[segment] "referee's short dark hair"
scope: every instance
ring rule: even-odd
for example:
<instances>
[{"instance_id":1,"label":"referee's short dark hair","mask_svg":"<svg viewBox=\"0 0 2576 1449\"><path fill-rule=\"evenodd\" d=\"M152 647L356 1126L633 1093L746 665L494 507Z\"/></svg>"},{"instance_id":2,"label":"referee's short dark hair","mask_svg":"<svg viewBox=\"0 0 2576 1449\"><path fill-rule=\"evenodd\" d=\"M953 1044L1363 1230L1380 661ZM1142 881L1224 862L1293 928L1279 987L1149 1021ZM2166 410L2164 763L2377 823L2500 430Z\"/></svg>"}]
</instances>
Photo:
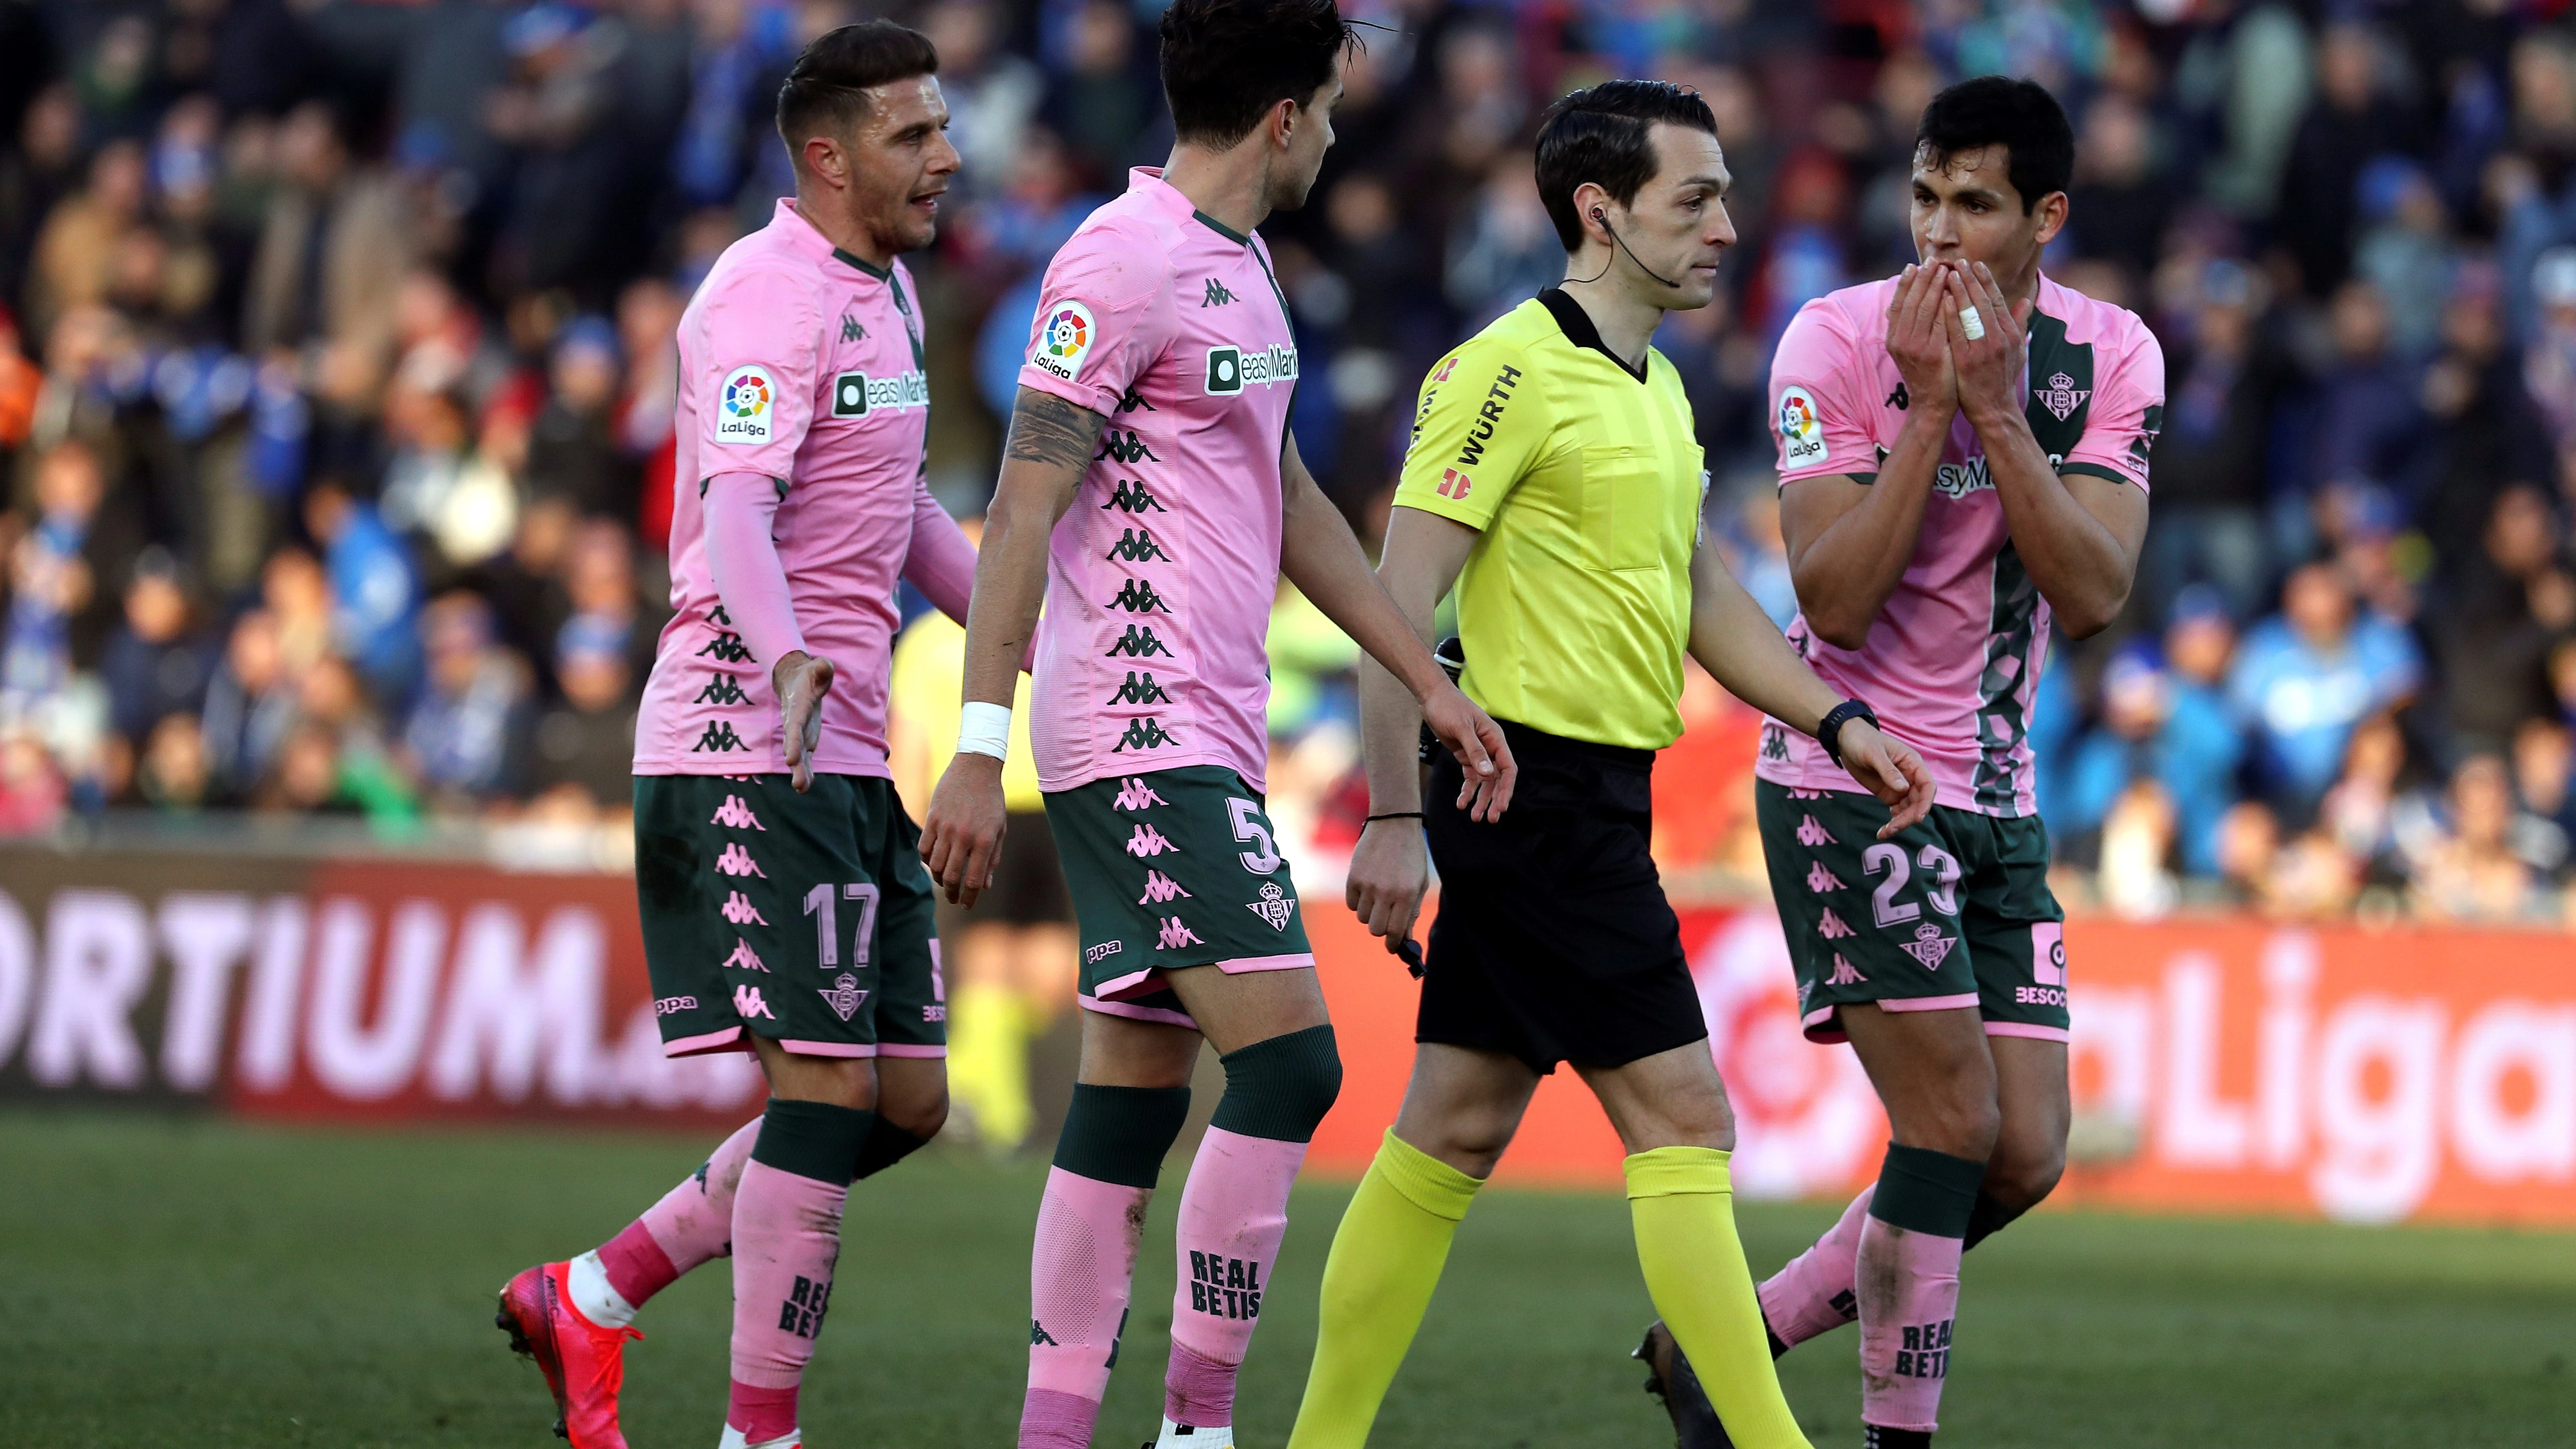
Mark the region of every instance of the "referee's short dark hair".
<instances>
[{"instance_id":1,"label":"referee's short dark hair","mask_svg":"<svg viewBox=\"0 0 2576 1449\"><path fill-rule=\"evenodd\" d=\"M1664 122L1716 135L1712 110L1697 91L1668 82L1620 78L1571 92L1552 104L1542 116L1536 145L1535 182L1564 248L1570 253L1580 249L1584 234L1573 193L1586 182L1596 183L1623 206L1631 203L1660 164L1649 138L1652 124Z\"/></svg>"},{"instance_id":2,"label":"referee's short dark hair","mask_svg":"<svg viewBox=\"0 0 2576 1449\"><path fill-rule=\"evenodd\" d=\"M802 142L818 133L844 134L865 118L868 107L866 92L870 87L938 72L938 56L932 43L921 33L886 19L873 19L833 29L811 42L795 61L776 99L776 126L792 157L800 166Z\"/></svg>"},{"instance_id":3,"label":"referee's short dark hair","mask_svg":"<svg viewBox=\"0 0 2576 1449\"><path fill-rule=\"evenodd\" d=\"M1160 69L1177 139L1222 150L1240 141L1283 99L1306 105L1333 78L1336 59L1355 36L1333 0L1174 0L1160 18Z\"/></svg>"},{"instance_id":4,"label":"referee's short dark hair","mask_svg":"<svg viewBox=\"0 0 2576 1449\"><path fill-rule=\"evenodd\" d=\"M2056 98L2036 81L1991 75L1964 80L1939 91L1927 106L1918 125L1916 144L1936 171L1961 152L2001 143L2008 148L2008 179L2019 194L2025 215L2047 194L2066 190L2071 183L2075 143L2069 119Z\"/></svg>"}]
</instances>

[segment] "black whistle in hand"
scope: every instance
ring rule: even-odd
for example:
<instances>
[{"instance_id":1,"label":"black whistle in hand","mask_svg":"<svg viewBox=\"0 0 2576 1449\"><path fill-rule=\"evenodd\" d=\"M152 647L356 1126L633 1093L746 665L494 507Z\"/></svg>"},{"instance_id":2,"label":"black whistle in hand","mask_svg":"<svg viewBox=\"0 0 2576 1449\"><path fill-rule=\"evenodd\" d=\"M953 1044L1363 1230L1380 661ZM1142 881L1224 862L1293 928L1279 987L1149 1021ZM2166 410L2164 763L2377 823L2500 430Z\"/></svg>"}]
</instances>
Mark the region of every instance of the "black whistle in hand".
<instances>
[{"instance_id":1,"label":"black whistle in hand","mask_svg":"<svg viewBox=\"0 0 2576 1449\"><path fill-rule=\"evenodd\" d=\"M1418 980L1425 976L1424 956L1421 948L1411 937L1400 938L1391 949L1404 963L1411 976Z\"/></svg>"}]
</instances>

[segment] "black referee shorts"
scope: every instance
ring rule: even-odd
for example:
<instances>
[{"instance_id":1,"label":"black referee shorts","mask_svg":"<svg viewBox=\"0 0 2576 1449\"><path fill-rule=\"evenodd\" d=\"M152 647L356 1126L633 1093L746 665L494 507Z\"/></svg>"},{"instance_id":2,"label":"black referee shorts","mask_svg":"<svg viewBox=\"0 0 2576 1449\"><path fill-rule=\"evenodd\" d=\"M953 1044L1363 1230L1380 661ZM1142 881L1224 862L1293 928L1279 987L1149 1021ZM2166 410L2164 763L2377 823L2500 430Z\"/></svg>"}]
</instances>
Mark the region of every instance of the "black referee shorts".
<instances>
[{"instance_id":1,"label":"black referee shorts","mask_svg":"<svg viewBox=\"0 0 2576 1449\"><path fill-rule=\"evenodd\" d=\"M1478 825L1456 806L1462 769L1445 751L1434 762L1424 807L1428 843L1441 880L1440 907L1430 930L1416 1040L1508 1054L1546 1075L1562 1060L1583 1067L1610 1068L1706 1038L1706 1027L1672 911L1650 855L1652 752L1583 743L1503 721L1520 773L1511 807L1500 822Z\"/></svg>"},{"instance_id":2,"label":"black referee shorts","mask_svg":"<svg viewBox=\"0 0 2576 1449\"><path fill-rule=\"evenodd\" d=\"M1074 923L1074 914L1056 843L1044 810L1008 812L1003 850L994 865L991 883L971 908L939 904L940 926L944 935L981 923L1019 927Z\"/></svg>"}]
</instances>

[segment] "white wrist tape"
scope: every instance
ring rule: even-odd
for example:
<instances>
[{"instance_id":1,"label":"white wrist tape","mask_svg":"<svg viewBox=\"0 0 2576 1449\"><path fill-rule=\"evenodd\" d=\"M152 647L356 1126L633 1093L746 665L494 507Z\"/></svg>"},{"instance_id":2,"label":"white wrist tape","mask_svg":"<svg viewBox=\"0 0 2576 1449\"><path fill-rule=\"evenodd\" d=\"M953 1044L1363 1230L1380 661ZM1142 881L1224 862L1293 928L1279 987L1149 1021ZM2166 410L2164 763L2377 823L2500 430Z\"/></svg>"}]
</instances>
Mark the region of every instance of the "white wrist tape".
<instances>
[{"instance_id":1,"label":"white wrist tape","mask_svg":"<svg viewBox=\"0 0 2576 1449\"><path fill-rule=\"evenodd\" d=\"M979 702L968 702L963 705L957 749L958 753L977 753L1001 760L1007 759L1012 712L1008 706Z\"/></svg>"}]
</instances>

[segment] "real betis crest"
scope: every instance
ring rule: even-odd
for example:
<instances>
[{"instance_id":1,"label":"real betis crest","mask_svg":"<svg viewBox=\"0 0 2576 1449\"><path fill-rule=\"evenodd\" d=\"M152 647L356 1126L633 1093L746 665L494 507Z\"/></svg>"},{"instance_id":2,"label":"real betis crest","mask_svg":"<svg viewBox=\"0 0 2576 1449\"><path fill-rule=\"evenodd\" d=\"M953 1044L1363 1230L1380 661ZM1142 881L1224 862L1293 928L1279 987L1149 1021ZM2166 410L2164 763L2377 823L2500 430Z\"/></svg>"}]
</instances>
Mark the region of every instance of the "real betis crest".
<instances>
[{"instance_id":1,"label":"real betis crest","mask_svg":"<svg viewBox=\"0 0 2576 1449\"><path fill-rule=\"evenodd\" d=\"M845 972L836 977L833 987L817 990L820 996L842 1021L849 1022L870 992L857 986L857 977Z\"/></svg>"},{"instance_id":2,"label":"real betis crest","mask_svg":"<svg viewBox=\"0 0 2576 1449\"><path fill-rule=\"evenodd\" d=\"M2061 422L2066 421L2071 415L2090 395L2090 389L2076 389L2074 378L2061 370L2051 376L2046 388L2034 388L2033 393L2035 399Z\"/></svg>"},{"instance_id":3,"label":"real betis crest","mask_svg":"<svg viewBox=\"0 0 2576 1449\"><path fill-rule=\"evenodd\" d=\"M1900 943L1900 948L1920 961L1927 970L1937 970L1955 944L1955 939L1942 935L1940 927L1928 921L1916 926L1914 941Z\"/></svg>"},{"instance_id":4,"label":"real betis crest","mask_svg":"<svg viewBox=\"0 0 2576 1449\"><path fill-rule=\"evenodd\" d=\"M1287 896L1284 890L1276 881L1264 883L1259 892L1259 899L1246 905L1276 931L1283 932L1296 910L1297 902Z\"/></svg>"}]
</instances>

